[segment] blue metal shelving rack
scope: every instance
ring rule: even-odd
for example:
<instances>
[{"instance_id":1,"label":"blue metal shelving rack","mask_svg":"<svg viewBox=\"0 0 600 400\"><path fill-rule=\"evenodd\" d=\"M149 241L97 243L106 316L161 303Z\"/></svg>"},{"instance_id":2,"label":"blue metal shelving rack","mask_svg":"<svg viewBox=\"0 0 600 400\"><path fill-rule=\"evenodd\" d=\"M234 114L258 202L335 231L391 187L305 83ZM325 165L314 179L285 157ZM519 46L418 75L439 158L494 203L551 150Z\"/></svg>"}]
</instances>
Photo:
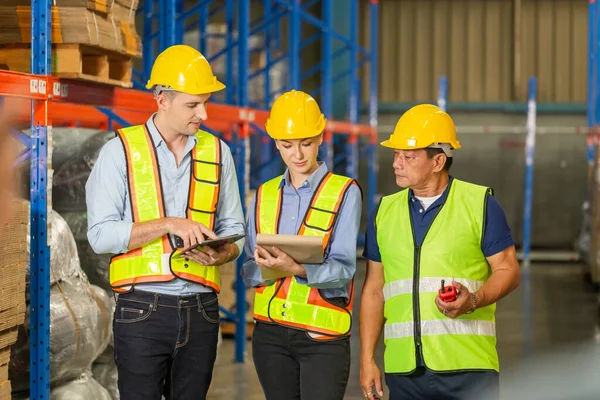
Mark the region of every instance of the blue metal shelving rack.
<instances>
[{"instance_id":1,"label":"blue metal shelving rack","mask_svg":"<svg viewBox=\"0 0 600 400\"><path fill-rule=\"evenodd\" d=\"M326 129L322 157L335 169L334 160L345 160L345 174L358 178L358 159L368 159L368 169L366 199L368 212L374 208L377 186L377 116L378 0L369 0L369 48L359 45L359 0L348 0L351 22L349 35L342 35L333 28L333 0L260 0L264 10L258 19L251 20L251 2L243 0L199 0L188 9L183 0L144 0L138 11L144 15L143 51L144 55L142 71L134 71L135 88L142 88L158 52L171 45L183 42L184 29L193 25L201 31L198 47L212 62L222 56L226 64L224 80L227 86L222 103L237 106L238 120L229 132L213 132L229 142L235 157L242 201L251 188L281 172L272 155L273 148L258 120L264 123L264 116L254 119L254 115L269 109L276 90L303 89L303 80L312 75L319 74L320 86L310 92L320 101L323 112L329 119ZM31 148L22 154L20 161L31 156L31 296L30 399L50 399L49 340L50 314L50 250L48 246L47 216L51 205L47 184L51 184L51 124L50 101L60 100L60 96L52 97L51 79L47 79L51 64L51 0L32 0L32 43L31 72L40 77L9 75L6 82L18 80L21 86L26 80L39 83L34 95L20 93L32 99L31 120L31 139L21 135L20 140ZM125 95L124 91L109 92L94 85L80 84L70 88L70 102L93 105L112 120L122 125L128 123L111 107L131 110L144 96L127 91L127 100L119 101L117 93ZM236 311L222 310L228 318L236 323L236 361L243 363L246 343L245 299L246 290L240 278L241 258L237 264ZM228 30L224 37L227 46L215 54L205 54L208 21L220 13L223 17ZM349 98L346 121L333 121L334 83L342 77L349 77ZM302 71L300 50L310 45L321 45L321 61ZM269 73L280 62L288 65L288 80L284 88L270 88ZM361 76L368 81L368 132L359 121ZM251 104L248 91L250 82L262 76L264 84L264 95L261 104ZM253 51L264 51L267 65L254 70L250 68L250 56ZM334 60L341 55L350 55L348 68L334 76ZM249 38L262 34L264 45L259 49L249 49ZM333 153L334 137L343 143L338 154ZM310 26L316 33L306 36L306 26ZM369 74L359 73L365 65L369 65ZM310 13L311 9L319 5L320 13ZM333 52L335 41L342 44ZM251 148L251 138L259 141ZM0 83L6 77L0 74Z\"/></svg>"}]
</instances>

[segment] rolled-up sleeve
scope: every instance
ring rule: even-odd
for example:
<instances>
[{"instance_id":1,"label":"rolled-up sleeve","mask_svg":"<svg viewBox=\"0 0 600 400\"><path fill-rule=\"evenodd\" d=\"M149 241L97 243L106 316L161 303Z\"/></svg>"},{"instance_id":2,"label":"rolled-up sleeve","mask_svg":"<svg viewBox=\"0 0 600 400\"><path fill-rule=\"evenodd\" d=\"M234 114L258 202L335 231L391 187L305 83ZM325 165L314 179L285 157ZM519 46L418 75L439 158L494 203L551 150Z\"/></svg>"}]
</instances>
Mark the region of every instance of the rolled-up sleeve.
<instances>
[{"instance_id":1,"label":"rolled-up sleeve","mask_svg":"<svg viewBox=\"0 0 600 400\"><path fill-rule=\"evenodd\" d=\"M243 234L245 230L244 218L235 166L231 152L228 146L221 141L222 161L221 185L220 190L215 225L215 233L219 236L225 236L237 234ZM235 242L239 249L239 254L241 255L244 247L245 239Z\"/></svg>"},{"instance_id":2,"label":"rolled-up sleeve","mask_svg":"<svg viewBox=\"0 0 600 400\"><path fill-rule=\"evenodd\" d=\"M356 263L357 241L360 225L362 209L362 197L360 189L357 185L352 185L349 189L339 212L338 221L332 234L330 250L323 264L303 264L306 271L306 278L296 277L299 283L305 283L311 287L319 289L332 289L345 287L354 277L356 270Z\"/></svg>"},{"instance_id":3,"label":"rolled-up sleeve","mask_svg":"<svg viewBox=\"0 0 600 400\"><path fill-rule=\"evenodd\" d=\"M101 150L97 160L86 183L86 199L88 222L88 240L95 253L100 254L108 253L117 254L127 252L133 224L131 221L123 221L125 211L127 195L127 169L124 150L119 139L115 138L108 142Z\"/></svg>"}]
</instances>

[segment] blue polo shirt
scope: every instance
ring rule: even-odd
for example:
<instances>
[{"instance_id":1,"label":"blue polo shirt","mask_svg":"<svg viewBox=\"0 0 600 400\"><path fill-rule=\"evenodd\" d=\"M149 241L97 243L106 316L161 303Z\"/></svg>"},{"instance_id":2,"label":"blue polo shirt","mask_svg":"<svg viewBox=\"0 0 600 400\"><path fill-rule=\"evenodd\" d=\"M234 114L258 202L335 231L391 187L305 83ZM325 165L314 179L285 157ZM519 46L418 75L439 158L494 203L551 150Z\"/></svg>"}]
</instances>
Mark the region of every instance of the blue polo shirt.
<instances>
[{"instance_id":1,"label":"blue polo shirt","mask_svg":"<svg viewBox=\"0 0 600 400\"><path fill-rule=\"evenodd\" d=\"M483 235L482 250L486 257L492 256L513 245L514 243L511 230L508 224L504 211L499 203L493 196L488 194L486 200L486 211ZM414 235L417 245L421 245L424 239L425 234L429 228L438 210L445 202L447 198L450 185L448 186L440 197L425 210L418 199L415 197L413 191L409 188L410 209L413 225ZM365 238L365 247L362 255L369 260L377 262L381 262L381 257L377 241L375 220L379 206L370 215L368 221ZM450 182L454 179L450 176Z\"/></svg>"}]
</instances>

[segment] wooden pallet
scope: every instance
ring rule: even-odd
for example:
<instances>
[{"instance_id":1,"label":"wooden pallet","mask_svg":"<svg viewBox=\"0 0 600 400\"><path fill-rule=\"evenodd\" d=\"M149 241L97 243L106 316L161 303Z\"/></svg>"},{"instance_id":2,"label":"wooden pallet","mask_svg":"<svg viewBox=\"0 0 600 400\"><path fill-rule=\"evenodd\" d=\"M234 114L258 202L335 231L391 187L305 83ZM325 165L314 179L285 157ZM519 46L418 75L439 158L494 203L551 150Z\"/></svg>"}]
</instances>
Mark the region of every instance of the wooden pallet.
<instances>
[{"instance_id":1,"label":"wooden pallet","mask_svg":"<svg viewBox=\"0 0 600 400\"><path fill-rule=\"evenodd\" d=\"M233 338L235 335L235 323L231 322L223 322L220 324L221 328L221 333L224 339L225 338ZM246 329L246 333L247 339L251 339L254 327L254 322L247 322Z\"/></svg>"},{"instance_id":2,"label":"wooden pallet","mask_svg":"<svg viewBox=\"0 0 600 400\"><path fill-rule=\"evenodd\" d=\"M52 49L52 73L53 77L89 81L128 88L132 87L132 69L133 65L131 57L121 54L90 46L77 44L53 44ZM30 64L30 56L31 52L29 44L4 45L0 49L0 65L4 65L8 70L31 73Z\"/></svg>"}]
</instances>

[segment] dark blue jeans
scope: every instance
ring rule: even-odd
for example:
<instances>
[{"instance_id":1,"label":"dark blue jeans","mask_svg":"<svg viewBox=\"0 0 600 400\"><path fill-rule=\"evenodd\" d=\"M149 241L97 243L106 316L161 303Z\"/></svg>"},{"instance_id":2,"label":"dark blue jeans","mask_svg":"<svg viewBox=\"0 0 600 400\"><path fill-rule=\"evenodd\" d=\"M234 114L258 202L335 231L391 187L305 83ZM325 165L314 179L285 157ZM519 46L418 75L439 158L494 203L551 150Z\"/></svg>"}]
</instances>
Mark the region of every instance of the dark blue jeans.
<instances>
[{"instance_id":1,"label":"dark blue jeans","mask_svg":"<svg viewBox=\"0 0 600 400\"><path fill-rule=\"evenodd\" d=\"M139 291L119 295L113 320L114 336L115 360L118 370L118 386L121 400L160 400L162 394L169 400L194 400L205 399L212 379L213 368L216 357L219 323L218 299L215 293L207 293L182 297L163 295Z\"/></svg>"},{"instance_id":2,"label":"dark blue jeans","mask_svg":"<svg viewBox=\"0 0 600 400\"><path fill-rule=\"evenodd\" d=\"M305 331L298 330L267 323L257 322L254 329L252 339L253 359L259 379L267 400L343 400L348 380L350 365L350 343L348 337L331 341L318 341L309 337Z\"/></svg>"},{"instance_id":3,"label":"dark blue jeans","mask_svg":"<svg viewBox=\"0 0 600 400\"><path fill-rule=\"evenodd\" d=\"M414 373L408 375L386 374L385 378L389 391L389 400L499 400L499 375L496 371L444 373L435 373L420 366Z\"/></svg>"}]
</instances>

